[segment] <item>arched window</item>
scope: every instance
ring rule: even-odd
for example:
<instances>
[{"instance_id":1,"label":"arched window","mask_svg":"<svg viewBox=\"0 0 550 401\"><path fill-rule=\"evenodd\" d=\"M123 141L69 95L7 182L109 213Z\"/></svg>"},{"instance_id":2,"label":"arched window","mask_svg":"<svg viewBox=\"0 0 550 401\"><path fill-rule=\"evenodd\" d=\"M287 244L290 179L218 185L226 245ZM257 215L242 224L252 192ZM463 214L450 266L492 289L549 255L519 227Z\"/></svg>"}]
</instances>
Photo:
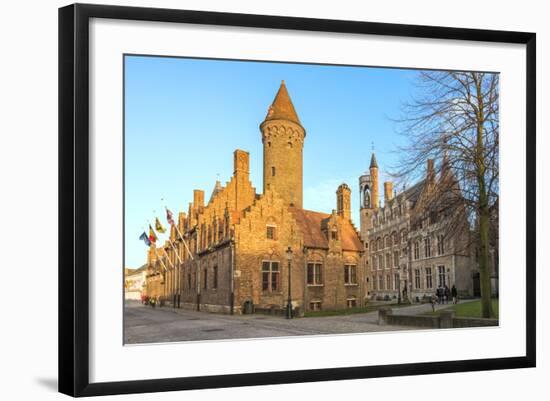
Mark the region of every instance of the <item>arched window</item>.
<instances>
[{"instance_id":1,"label":"arched window","mask_svg":"<svg viewBox=\"0 0 550 401\"><path fill-rule=\"evenodd\" d=\"M372 207L371 206L370 190L368 186L365 186L364 190L363 191L363 207L368 208Z\"/></svg>"}]
</instances>

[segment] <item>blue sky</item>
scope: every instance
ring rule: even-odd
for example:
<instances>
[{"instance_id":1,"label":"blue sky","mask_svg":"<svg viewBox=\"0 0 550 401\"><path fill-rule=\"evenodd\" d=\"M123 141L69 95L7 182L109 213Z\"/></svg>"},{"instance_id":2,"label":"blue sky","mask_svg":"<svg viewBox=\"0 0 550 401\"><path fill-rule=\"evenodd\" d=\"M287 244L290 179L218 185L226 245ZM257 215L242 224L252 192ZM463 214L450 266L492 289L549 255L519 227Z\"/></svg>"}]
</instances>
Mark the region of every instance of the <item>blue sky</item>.
<instances>
[{"instance_id":1,"label":"blue sky","mask_svg":"<svg viewBox=\"0 0 550 401\"><path fill-rule=\"evenodd\" d=\"M352 188L353 221L359 228L358 211L359 204L358 177L368 169L373 141L383 181L385 170L396 161L395 148L402 140L395 132L395 125L389 118L399 117L401 104L413 95L416 71L365 67L354 67L136 56L125 57L125 266L135 268L146 262L146 246L137 238L157 215L165 224L164 203L174 212L186 211L195 188L204 190L207 202L218 175L223 185L232 176L232 151L238 148L250 152L251 181L259 193L262 188L262 146L259 128L283 78L306 133L304 148L304 208L328 213L336 207L335 190L344 181Z\"/></svg>"}]
</instances>

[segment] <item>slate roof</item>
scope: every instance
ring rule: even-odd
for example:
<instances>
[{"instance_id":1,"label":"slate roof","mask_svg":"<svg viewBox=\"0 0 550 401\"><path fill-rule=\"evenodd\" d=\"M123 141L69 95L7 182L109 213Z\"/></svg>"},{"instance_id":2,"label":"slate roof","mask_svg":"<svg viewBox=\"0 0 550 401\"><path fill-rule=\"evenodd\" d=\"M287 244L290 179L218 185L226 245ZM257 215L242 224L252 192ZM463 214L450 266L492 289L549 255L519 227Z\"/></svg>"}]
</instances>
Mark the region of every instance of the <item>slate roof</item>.
<instances>
[{"instance_id":1,"label":"slate roof","mask_svg":"<svg viewBox=\"0 0 550 401\"><path fill-rule=\"evenodd\" d=\"M328 249L328 239L323 230L323 225L324 227L332 215L328 214L296 208L290 208L299 228L303 234L304 238L304 246L311 248L315 248ZM341 242L343 250L354 251L362 251L362 246L359 236L350 221L342 219L340 220L341 228Z\"/></svg>"}]
</instances>

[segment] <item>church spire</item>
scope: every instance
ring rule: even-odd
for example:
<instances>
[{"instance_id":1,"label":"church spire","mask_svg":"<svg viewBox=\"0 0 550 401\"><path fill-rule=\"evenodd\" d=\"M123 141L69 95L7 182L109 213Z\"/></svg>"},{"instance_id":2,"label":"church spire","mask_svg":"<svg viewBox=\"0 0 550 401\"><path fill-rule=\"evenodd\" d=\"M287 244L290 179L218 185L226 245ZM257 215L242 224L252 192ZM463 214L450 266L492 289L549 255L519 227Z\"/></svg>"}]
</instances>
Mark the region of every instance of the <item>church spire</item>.
<instances>
[{"instance_id":1,"label":"church spire","mask_svg":"<svg viewBox=\"0 0 550 401\"><path fill-rule=\"evenodd\" d=\"M375 154L373 151L371 158L371 160L369 168L378 168L378 166Z\"/></svg>"},{"instance_id":2,"label":"church spire","mask_svg":"<svg viewBox=\"0 0 550 401\"><path fill-rule=\"evenodd\" d=\"M272 120L287 120L301 125L300 121L295 110L286 87L284 79L270 107L266 116L265 121Z\"/></svg>"}]
</instances>

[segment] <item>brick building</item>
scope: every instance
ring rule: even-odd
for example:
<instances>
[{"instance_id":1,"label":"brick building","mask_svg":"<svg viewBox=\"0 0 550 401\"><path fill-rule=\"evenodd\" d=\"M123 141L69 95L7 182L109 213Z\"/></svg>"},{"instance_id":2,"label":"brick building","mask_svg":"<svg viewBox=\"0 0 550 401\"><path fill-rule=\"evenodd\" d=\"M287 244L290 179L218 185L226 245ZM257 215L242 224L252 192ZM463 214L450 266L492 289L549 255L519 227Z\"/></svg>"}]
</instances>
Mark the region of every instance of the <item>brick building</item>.
<instances>
[{"instance_id":1,"label":"brick building","mask_svg":"<svg viewBox=\"0 0 550 401\"><path fill-rule=\"evenodd\" d=\"M234 170L231 179L223 185L217 181L207 204L204 191L195 189L187 211L179 213L177 227L171 227L170 240L160 247L151 246L148 253L148 295L162 297L183 307L218 312L238 313L263 310L284 311L290 296L292 306L298 314L306 310L335 309L358 306L364 302L366 277L365 254L359 233L351 221L351 189L344 183L336 189L335 208L330 214L303 209L303 148L306 136L283 81L260 127L263 150L263 190L258 194L249 177L249 152L235 149L233 156Z\"/></svg>"}]
</instances>

